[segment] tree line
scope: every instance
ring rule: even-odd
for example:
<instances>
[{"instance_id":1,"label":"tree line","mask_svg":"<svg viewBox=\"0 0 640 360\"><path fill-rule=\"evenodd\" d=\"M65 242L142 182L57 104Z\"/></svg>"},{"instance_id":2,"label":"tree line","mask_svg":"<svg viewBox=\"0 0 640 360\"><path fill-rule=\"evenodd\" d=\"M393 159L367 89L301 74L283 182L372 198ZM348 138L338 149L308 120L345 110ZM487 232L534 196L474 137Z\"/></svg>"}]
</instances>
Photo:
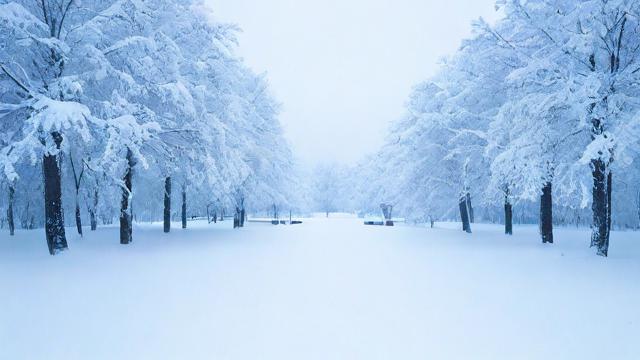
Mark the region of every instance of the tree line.
<instances>
[{"instance_id":1,"label":"tree line","mask_svg":"<svg viewBox=\"0 0 640 360\"><path fill-rule=\"evenodd\" d=\"M2 218L12 236L17 225L27 228L44 227L49 251L52 255L68 248L64 218L74 218L78 234L83 235L83 220L88 219L92 231L101 223L119 222L121 244L129 244L133 238L132 220L164 220L164 232L170 231L172 217L180 217L182 227L186 227L189 214L203 214L205 207L233 213L239 226L244 223L246 208L266 208L275 204L282 206L290 204L292 157L278 120L279 105L270 93L265 77L251 71L235 53L237 26L212 20L211 11L199 1L183 0L95 0L90 2L73 0L0 0L0 181L5 193L1 202L7 216ZM181 205L171 206L176 197Z\"/></svg>"},{"instance_id":2,"label":"tree line","mask_svg":"<svg viewBox=\"0 0 640 360\"><path fill-rule=\"evenodd\" d=\"M590 223L592 231L590 244L598 254L607 257L611 227L636 228L640 225L640 170L638 166L640 131L640 2L627 0L499 0L495 5L503 16L493 25L480 19L473 24L473 36L465 40L457 52L444 60L436 75L415 87L406 105L406 115L394 123L382 148L355 167L357 175L351 186L359 189L352 199L358 208L374 207L382 201L392 201L400 211L417 221L459 218L465 231L471 232L474 218L492 218L500 210L507 235L513 232L514 208L528 211L527 219L539 222L542 242L553 243L553 229L556 213L562 214L563 222ZM539 211L530 211L535 203Z\"/></svg>"}]
</instances>

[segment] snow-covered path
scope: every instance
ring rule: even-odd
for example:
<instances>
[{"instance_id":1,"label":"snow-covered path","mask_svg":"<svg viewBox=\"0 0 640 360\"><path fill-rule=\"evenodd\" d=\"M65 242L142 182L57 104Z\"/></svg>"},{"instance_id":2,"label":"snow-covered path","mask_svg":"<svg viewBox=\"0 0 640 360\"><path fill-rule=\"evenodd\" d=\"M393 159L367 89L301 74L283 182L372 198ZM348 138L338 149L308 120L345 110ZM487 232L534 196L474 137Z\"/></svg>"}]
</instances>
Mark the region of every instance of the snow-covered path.
<instances>
[{"instance_id":1,"label":"snow-covered path","mask_svg":"<svg viewBox=\"0 0 640 360\"><path fill-rule=\"evenodd\" d=\"M557 244L550 246L539 244L535 227L516 227L517 236L509 238L500 234L500 226L476 225L471 237L444 224L438 229L401 226L391 228L362 226L360 221L348 219L313 219L295 227L254 224L235 232L228 224L212 226L196 222L188 231L177 229L165 236L158 225L137 227L133 246L118 246L116 229L102 229L70 244L71 250L62 256L48 257L41 231L19 233L15 240L0 234L0 359L571 359L637 359L640 349L640 244L637 233L613 233L610 259L597 258L586 246L587 230L556 230Z\"/></svg>"}]
</instances>

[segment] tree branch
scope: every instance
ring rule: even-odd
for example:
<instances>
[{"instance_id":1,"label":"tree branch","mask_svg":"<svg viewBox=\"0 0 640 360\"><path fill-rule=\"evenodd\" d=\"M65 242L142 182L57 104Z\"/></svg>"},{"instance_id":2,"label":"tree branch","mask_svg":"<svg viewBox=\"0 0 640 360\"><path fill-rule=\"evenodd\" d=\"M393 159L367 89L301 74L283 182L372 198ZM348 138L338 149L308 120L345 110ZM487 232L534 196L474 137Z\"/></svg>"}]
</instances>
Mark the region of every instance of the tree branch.
<instances>
[{"instance_id":1,"label":"tree branch","mask_svg":"<svg viewBox=\"0 0 640 360\"><path fill-rule=\"evenodd\" d=\"M59 25L57 34L57 38L61 37L60 36L64 21L71 7L71 6L74 2L74 0L69 0L69 1L63 11L61 19Z\"/></svg>"},{"instance_id":2,"label":"tree branch","mask_svg":"<svg viewBox=\"0 0 640 360\"><path fill-rule=\"evenodd\" d=\"M9 71L4 65L5 64L0 63L0 68L16 85L29 94L29 97L32 97L31 92L31 90L27 87L12 74Z\"/></svg>"}]
</instances>

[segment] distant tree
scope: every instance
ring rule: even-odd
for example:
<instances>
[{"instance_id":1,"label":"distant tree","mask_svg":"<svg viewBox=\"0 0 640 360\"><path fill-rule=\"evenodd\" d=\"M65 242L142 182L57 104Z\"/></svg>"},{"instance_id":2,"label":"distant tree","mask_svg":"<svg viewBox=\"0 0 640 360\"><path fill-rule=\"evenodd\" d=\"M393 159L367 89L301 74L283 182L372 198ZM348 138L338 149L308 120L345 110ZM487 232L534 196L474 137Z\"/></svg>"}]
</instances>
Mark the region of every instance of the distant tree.
<instances>
[{"instance_id":1,"label":"distant tree","mask_svg":"<svg viewBox=\"0 0 640 360\"><path fill-rule=\"evenodd\" d=\"M313 172L313 197L316 209L324 212L326 217L329 217L329 213L338 210L338 202L340 190L339 185L339 176L336 165L319 165Z\"/></svg>"}]
</instances>

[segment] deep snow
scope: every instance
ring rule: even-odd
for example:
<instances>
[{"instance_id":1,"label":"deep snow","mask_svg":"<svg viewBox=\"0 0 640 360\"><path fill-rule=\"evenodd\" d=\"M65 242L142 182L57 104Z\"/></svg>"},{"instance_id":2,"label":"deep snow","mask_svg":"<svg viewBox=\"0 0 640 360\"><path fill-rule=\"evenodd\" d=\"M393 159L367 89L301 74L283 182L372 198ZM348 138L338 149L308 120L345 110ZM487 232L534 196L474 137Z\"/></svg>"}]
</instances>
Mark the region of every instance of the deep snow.
<instances>
[{"instance_id":1,"label":"deep snow","mask_svg":"<svg viewBox=\"0 0 640 360\"><path fill-rule=\"evenodd\" d=\"M588 247L589 230L556 229L556 245L540 245L535 226L516 226L513 238L502 235L500 225L475 225L472 236L460 232L455 224L440 224L438 229L406 226L366 227L357 219L314 219L293 227L251 223L243 230L230 230L231 220L222 224L190 223L190 230L174 229L170 236L162 233L160 224L136 226L133 245L120 246L116 228L102 228L82 239L70 238L70 251L54 258L47 254L43 231L19 231L15 239L0 233L0 359L476 359L638 359L640 353L640 242L637 232L613 232L609 259L597 258Z\"/></svg>"}]
</instances>

